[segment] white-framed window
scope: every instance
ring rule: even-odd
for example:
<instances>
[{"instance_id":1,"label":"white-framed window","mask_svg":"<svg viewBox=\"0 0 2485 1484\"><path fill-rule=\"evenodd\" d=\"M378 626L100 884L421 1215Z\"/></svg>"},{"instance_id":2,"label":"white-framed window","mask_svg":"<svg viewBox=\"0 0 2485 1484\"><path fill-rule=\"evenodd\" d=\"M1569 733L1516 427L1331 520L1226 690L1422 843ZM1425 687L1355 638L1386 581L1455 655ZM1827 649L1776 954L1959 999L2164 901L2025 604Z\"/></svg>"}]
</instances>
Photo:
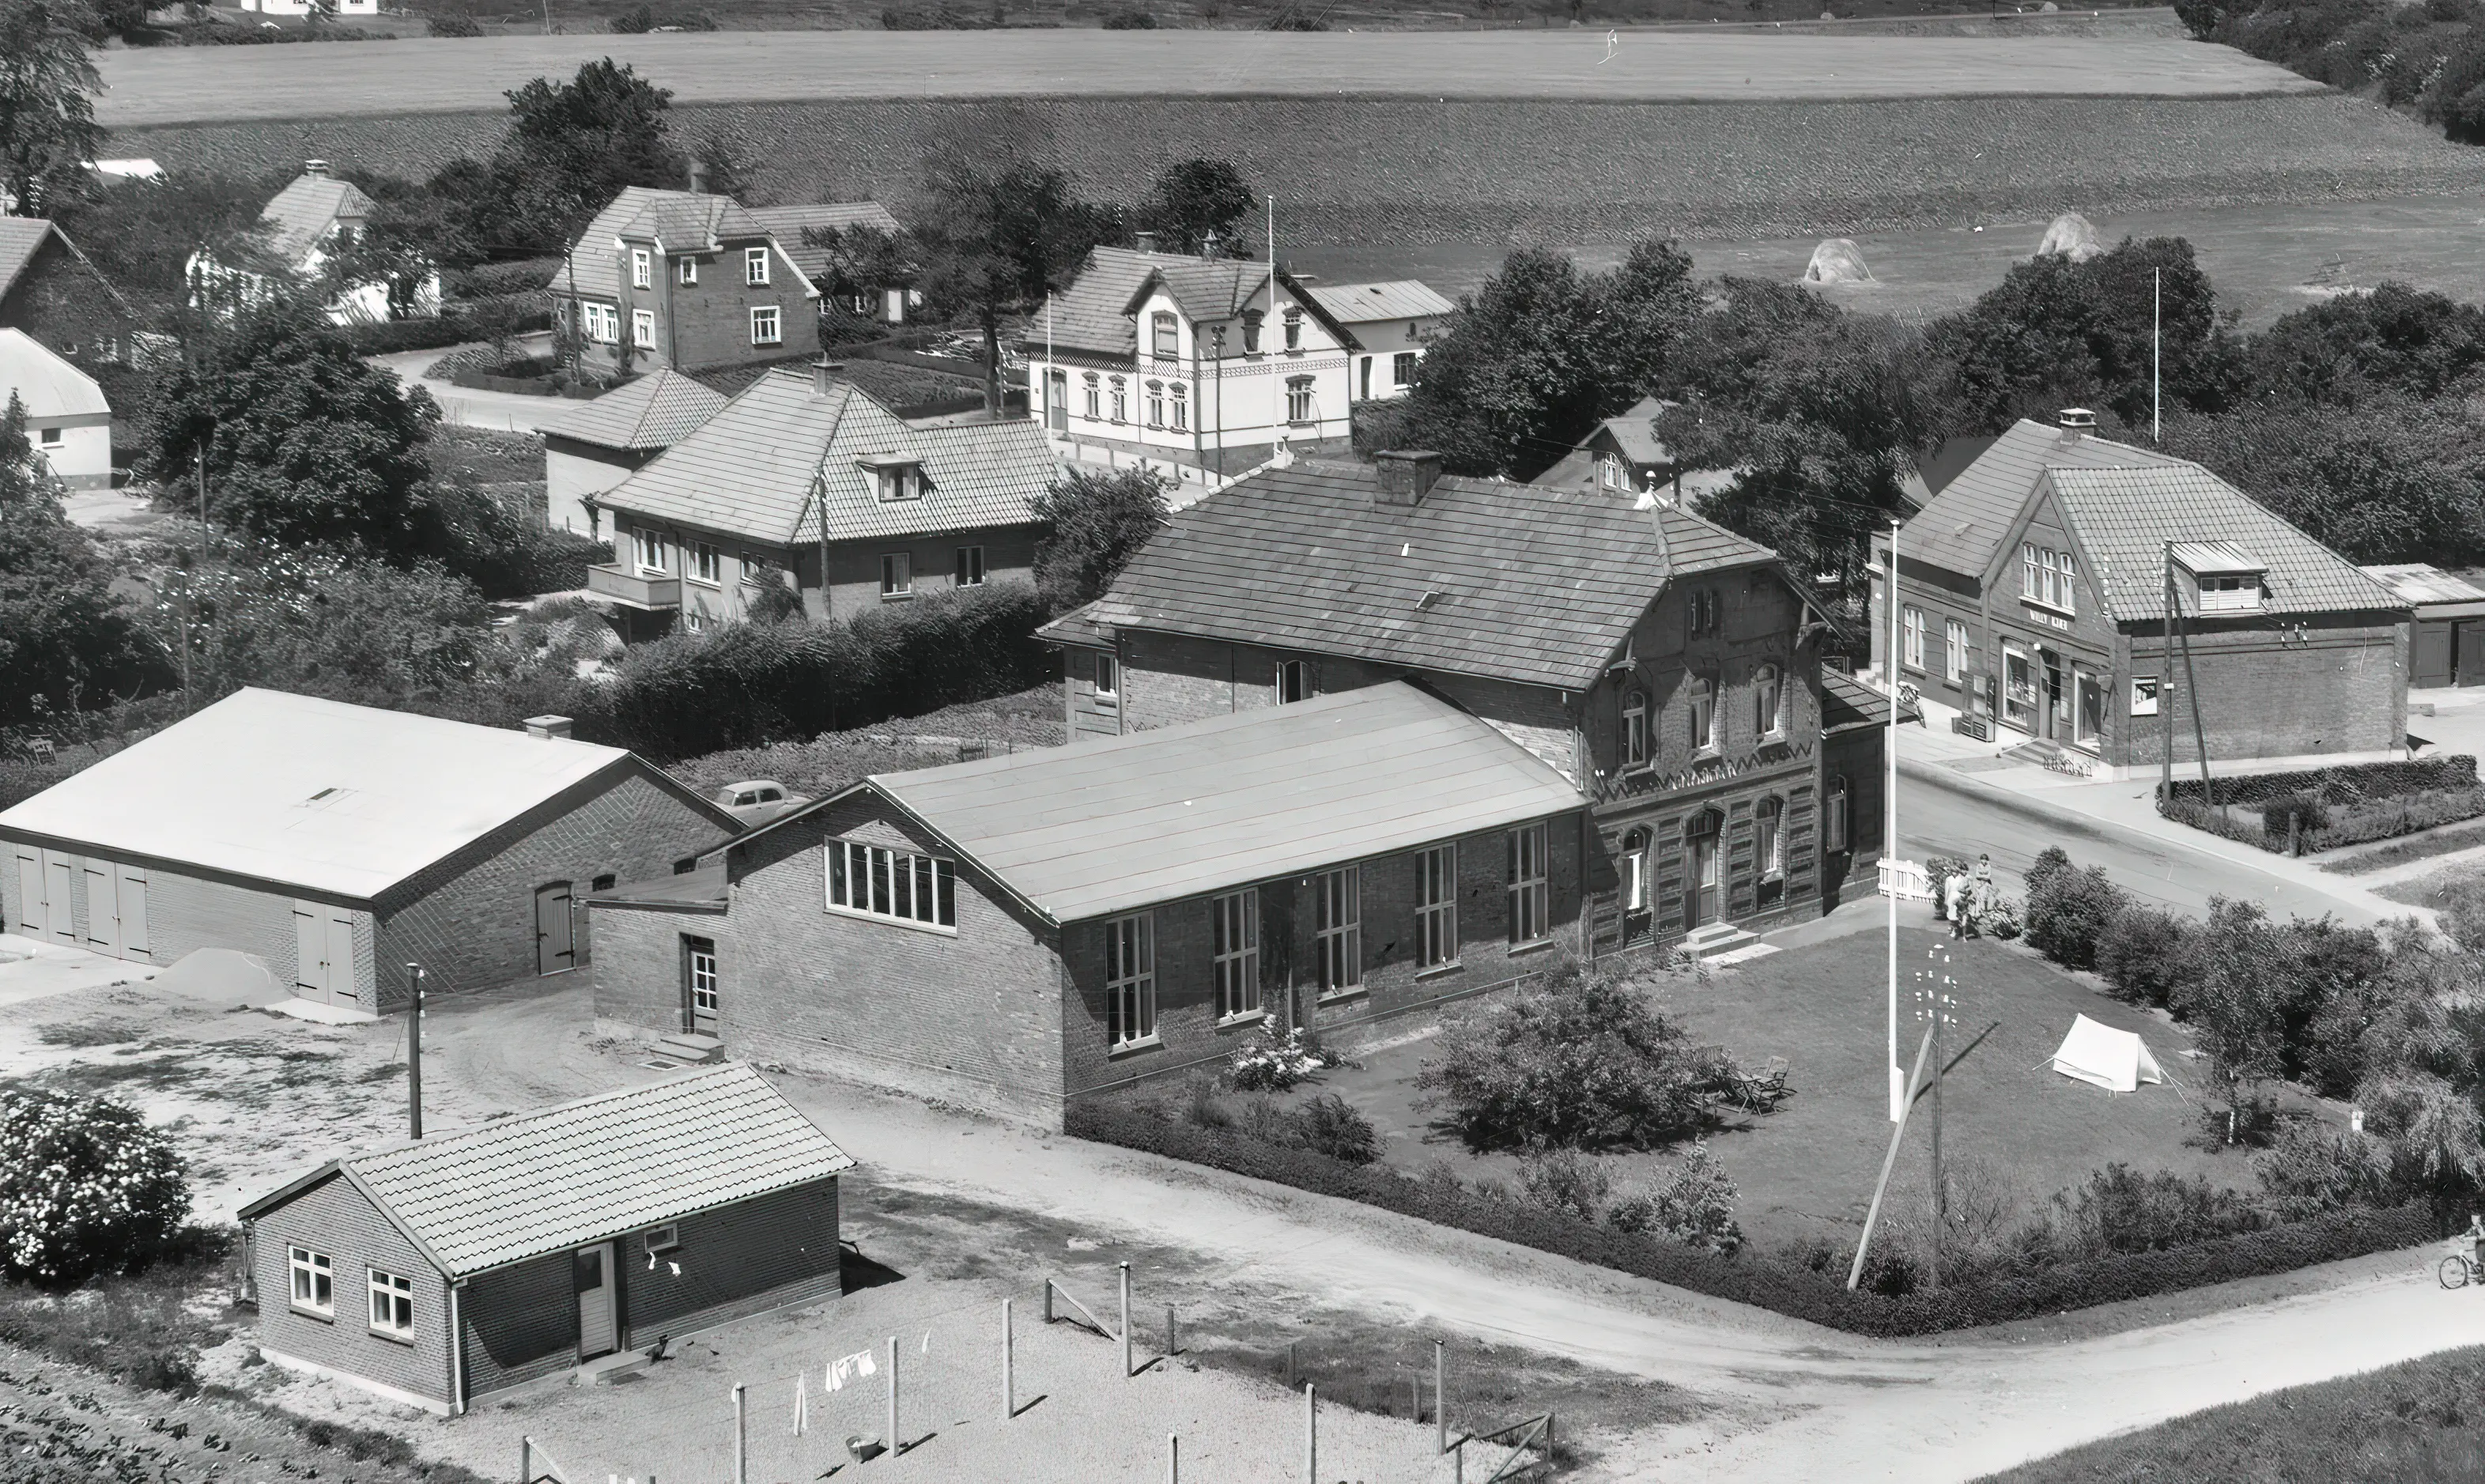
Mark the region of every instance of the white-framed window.
<instances>
[{"instance_id":1,"label":"white-framed window","mask_svg":"<svg viewBox=\"0 0 2485 1484\"><path fill-rule=\"evenodd\" d=\"M47 426L40 429L38 439L39 447L45 449L54 449L64 446L64 429L57 426Z\"/></svg>"},{"instance_id":2,"label":"white-framed window","mask_svg":"<svg viewBox=\"0 0 2485 1484\"><path fill-rule=\"evenodd\" d=\"M1832 853L1848 849L1850 797L1848 780L1844 775L1833 775L1827 780L1824 795L1822 828L1824 848Z\"/></svg>"},{"instance_id":3,"label":"white-framed window","mask_svg":"<svg viewBox=\"0 0 2485 1484\"><path fill-rule=\"evenodd\" d=\"M1966 674L1968 660L1968 628L1961 620L1952 618L1945 620L1945 679L1953 684L1961 682Z\"/></svg>"},{"instance_id":4,"label":"white-framed window","mask_svg":"<svg viewBox=\"0 0 2485 1484\"><path fill-rule=\"evenodd\" d=\"M1179 431L1188 430L1189 418L1187 384L1177 382L1169 385L1168 418L1170 428Z\"/></svg>"},{"instance_id":5,"label":"white-framed window","mask_svg":"<svg viewBox=\"0 0 2485 1484\"><path fill-rule=\"evenodd\" d=\"M2158 714L2161 701L2161 678L2153 675L2143 675L2132 678L2129 715L2135 716L2153 716Z\"/></svg>"},{"instance_id":6,"label":"white-framed window","mask_svg":"<svg viewBox=\"0 0 2485 1484\"><path fill-rule=\"evenodd\" d=\"M1761 801L1757 812L1758 907L1764 909L1782 905L1785 893L1786 862L1783 799L1769 798Z\"/></svg>"},{"instance_id":7,"label":"white-framed window","mask_svg":"<svg viewBox=\"0 0 2485 1484\"><path fill-rule=\"evenodd\" d=\"M2245 611L2256 609L2260 606L2262 591L2260 578L2255 574L2226 574L2198 578L2201 612Z\"/></svg>"},{"instance_id":8,"label":"white-framed window","mask_svg":"<svg viewBox=\"0 0 2485 1484\"><path fill-rule=\"evenodd\" d=\"M1291 351L1300 350L1302 346L1304 315L1301 307L1289 307L1284 314L1285 348Z\"/></svg>"},{"instance_id":9,"label":"white-framed window","mask_svg":"<svg viewBox=\"0 0 2485 1484\"><path fill-rule=\"evenodd\" d=\"M825 846L828 862L827 904L833 910L908 924L955 929L955 864L946 859L856 841L832 838Z\"/></svg>"},{"instance_id":10,"label":"white-framed window","mask_svg":"<svg viewBox=\"0 0 2485 1484\"><path fill-rule=\"evenodd\" d=\"M1401 351L1392 356L1392 368L1393 385L1401 388L1412 385L1419 355L1416 351Z\"/></svg>"},{"instance_id":11,"label":"white-framed window","mask_svg":"<svg viewBox=\"0 0 2485 1484\"><path fill-rule=\"evenodd\" d=\"M744 255L746 286L758 287L768 286L771 282L770 254L766 247L746 248Z\"/></svg>"},{"instance_id":12,"label":"white-framed window","mask_svg":"<svg viewBox=\"0 0 2485 1484\"><path fill-rule=\"evenodd\" d=\"M1417 959L1419 971L1455 965L1459 956L1457 919L1457 845L1453 842L1416 853Z\"/></svg>"},{"instance_id":13,"label":"white-framed window","mask_svg":"<svg viewBox=\"0 0 2485 1484\"><path fill-rule=\"evenodd\" d=\"M882 555L880 595L884 600L907 597L913 595L911 553L894 553Z\"/></svg>"},{"instance_id":14,"label":"white-framed window","mask_svg":"<svg viewBox=\"0 0 2485 1484\"><path fill-rule=\"evenodd\" d=\"M1260 921L1257 889L1246 889L1212 899L1213 965L1215 1014L1220 1021L1258 1013L1261 1008L1259 955Z\"/></svg>"},{"instance_id":15,"label":"white-framed window","mask_svg":"<svg viewBox=\"0 0 2485 1484\"><path fill-rule=\"evenodd\" d=\"M631 250L631 279L633 288L642 289L651 289L653 281L653 260L650 250L642 248Z\"/></svg>"},{"instance_id":16,"label":"white-framed window","mask_svg":"<svg viewBox=\"0 0 2485 1484\"><path fill-rule=\"evenodd\" d=\"M683 940L685 970L693 1008L696 1013L714 1016L720 1006L719 962L715 942L709 938L685 936Z\"/></svg>"},{"instance_id":17,"label":"white-framed window","mask_svg":"<svg viewBox=\"0 0 2485 1484\"><path fill-rule=\"evenodd\" d=\"M1775 665L1762 665L1755 672L1753 683L1756 730L1761 737L1780 735L1784 728L1784 699L1781 673Z\"/></svg>"},{"instance_id":18,"label":"white-framed window","mask_svg":"<svg viewBox=\"0 0 2485 1484\"><path fill-rule=\"evenodd\" d=\"M1684 683L1690 717L1692 741L1695 751L1705 753L1715 752L1719 745L1717 733L1717 695L1715 683L1707 675L1694 675Z\"/></svg>"},{"instance_id":19,"label":"white-framed window","mask_svg":"<svg viewBox=\"0 0 2485 1484\"><path fill-rule=\"evenodd\" d=\"M641 572L664 572L667 568L666 546L661 533L649 527L634 527L633 536L636 564Z\"/></svg>"},{"instance_id":20,"label":"white-framed window","mask_svg":"<svg viewBox=\"0 0 2485 1484\"><path fill-rule=\"evenodd\" d=\"M587 340L593 343L610 344L618 343L619 333L618 312L615 306L586 301L579 306L582 332Z\"/></svg>"},{"instance_id":21,"label":"white-framed window","mask_svg":"<svg viewBox=\"0 0 2485 1484\"><path fill-rule=\"evenodd\" d=\"M926 485L920 465L909 462L880 464L872 468L877 497L883 504L922 498Z\"/></svg>"},{"instance_id":22,"label":"white-framed window","mask_svg":"<svg viewBox=\"0 0 2485 1484\"><path fill-rule=\"evenodd\" d=\"M1177 359L1180 353L1179 318L1174 313L1160 311L1152 315L1152 348L1154 356L1160 359Z\"/></svg>"},{"instance_id":23,"label":"white-framed window","mask_svg":"<svg viewBox=\"0 0 2485 1484\"><path fill-rule=\"evenodd\" d=\"M1599 453L1597 460L1599 483L1608 490L1624 490L1630 486L1625 464L1620 454L1610 452Z\"/></svg>"},{"instance_id":24,"label":"white-framed window","mask_svg":"<svg viewBox=\"0 0 2485 1484\"><path fill-rule=\"evenodd\" d=\"M1645 766L1650 760L1652 752L1648 699L1644 692L1635 687L1626 692L1622 714L1622 762L1626 767Z\"/></svg>"},{"instance_id":25,"label":"white-framed window","mask_svg":"<svg viewBox=\"0 0 2485 1484\"><path fill-rule=\"evenodd\" d=\"M1309 661L1297 659L1278 662L1275 668L1274 687L1277 704L1297 703L1311 699L1315 693L1312 671Z\"/></svg>"},{"instance_id":26,"label":"white-framed window","mask_svg":"<svg viewBox=\"0 0 2485 1484\"><path fill-rule=\"evenodd\" d=\"M681 1246L677 1223L669 1223L642 1231L641 1241L642 1250L651 1255L677 1250Z\"/></svg>"},{"instance_id":27,"label":"white-framed window","mask_svg":"<svg viewBox=\"0 0 2485 1484\"><path fill-rule=\"evenodd\" d=\"M1100 703L1112 704L1118 701L1118 660L1113 654L1098 652L1094 657L1095 696Z\"/></svg>"},{"instance_id":28,"label":"white-framed window","mask_svg":"<svg viewBox=\"0 0 2485 1484\"><path fill-rule=\"evenodd\" d=\"M1101 419L1101 384L1099 376L1093 372L1086 372L1083 379L1084 404L1084 416L1091 421Z\"/></svg>"},{"instance_id":29,"label":"white-framed window","mask_svg":"<svg viewBox=\"0 0 2485 1484\"><path fill-rule=\"evenodd\" d=\"M2070 613L2075 612L2075 561L2071 551L2038 547L2033 542L2023 542L2022 558L2023 596L2026 600Z\"/></svg>"},{"instance_id":30,"label":"white-framed window","mask_svg":"<svg viewBox=\"0 0 2485 1484\"><path fill-rule=\"evenodd\" d=\"M655 317L652 310L633 310L631 318L633 345L643 348L652 348L655 344Z\"/></svg>"},{"instance_id":31,"label":"white-framed window","mask_svg":"<svg viewBox=\"0 0 2485 1484\"><path fill-rule=\"evenodd\" d=\"M369 1299L369 1328L371 1332L389 1337L410 1341L414 1338L414 1283L412 1278L367 1268Z\"/></svg>"},{"instance_id":32,"label":"white-framed window","mask_svg":"<svg viewBox=\"0 0 2485 1484\"><path fill-rule=\"evenodd\" d=\"M334 1315L334 1264L330 1255L302 1247L288 1247L288 1265L290 1277L290 1302L292 1307L330 1317Z\"/></svg>"},{"instance_id":33,"label":"white-framed window","mask_svg":"<svg viewBox=\"0 0 2485 1484\"><path fill-rule=\"evenodd\" d=\"M711 586L722 586L722 553L718 547L708 541L689 542L687 575L695 581Z\"/></svg>"},{"instance_id":34,"label":"white-framed window","mask_svg":"<svg viewBox=\"0 0 2485 1484\"><path fill-rule=\"evenodd\" d=\"M1290 424L1302 425L1314 422L1314 378L1307 376L1290 377L1286 384L1287 418Z\"/></svg>"},{"instance_id":35,"label":"white-framed window","mask_svg":"<svg viewBox=\"0 0 2485 1484\"><path fill-rule=\"evenodd\" d=\"M781 316L778 306L758 306L750 310L751 344L755 346L781 344Z\"/></svg>"},{"instance_id":36,"label":"white-framed window","mask_svg":"<svg viewBox=\"0 0 2485 1484\"><path fill-rule=\"evenodd\" d=\"M1127 421L1127 390L1124 379L1118 375L1110 378L1110 421L1118 425Z\"/></svg>"},{"instance_id":37,"label":"white-framed window","mask_svg":"<svg viewBox=\"0 0 2485 1484\"><path fill-rule=\"evenodd\" d=\"M1150 1042L1156 1037L1157 991L1154 959L1154 917L1152 911L1107 921L1106 924L1106 984L1109 1044L1116 1049Z\"/></svg>"},{"instance_id":38,"label":"white-framed window","mask_svg":"<svg viewBox=\"0 0 2485 1484\"><path fill-rule=\"evenodd\" d=\"M1902 613L1903 646L1903 662L1906 668L1919 671L1924 668L1924 645L1925 622L1924 611L1913 606L1905 606Z\"/></svg>"},{"instance_id":39,"label":"white-framed window","mask_svg":"<svg viewBox=\"0 0 2485 1484\"><path fill-rule=\"evenodd\" d=\"M1162 426L1164 423L1164 406L1163 384L1160 381L1152 379L1146 383L1147 426L1156 427Z\"/></svg>"},{"instance_id":40,"label":"white-framed window","mask_svg":"<svg viewBox=\"0 0 2485 1484\"><path fill-rule=\"evenodd\" d=\"M953 585L959 587L981 587L985 581L984 548L979 545L955 548L954 556Z\"/></svg>"},{"instance_id":41,"label":"white-framed window","mask_svg":"<svg viewBox=\"0 0 2485 1484\"><path fill-rule=\"evenodd\" d=\"M1515 828L1508 836L1508 878L1509 942L1515 946L1538 942L1549 936L1549 885L1546 827L1542 823Z\"/></svg>"},{"instance_id":42,"label":"white-framed window","mask_svg":"<svg viewBox=\"0 0 2485 1484\"><path fill-rule=\"evenodd\" d=\"M2036 546L2032 542L2023 542L2022 558L2023 597L2042 601L2042 580Z\"/></svg>"},{"instance_id":43,"label":"white-framed window","mask_svg":"<svg viewBox=\"0 0 2485 1484\"><path fill-rule=\"evenodd\" d=\"M709 618L704 610L695 605L685 605L681 611L681 619L685 631L693 633L706 632L710 626Z\"/></svg>"},{"instance_id":44,"label":"white-framed window","mask_svg":"<svg viewBox=\"0 0 2485 1484\"><path fill-rule=\"evenodd\" d=\"M684 256L676 260L677 284L686 287L696 286L698 281L697 261L694 257Z\"/></svg>"},{"instance_id":45,"label":"white-framed window","mask_svg":"<svg viewBox=\"0 0 2485 1484\"><path fill-rule=\"evenodd\" d=\"M1361 960L1359 867L1352 866L1322 873L1314 878L1316 903L1315 948L1321 995L1325 998L1353 992L1361 987Z\"/></svg>"}]
</instances>

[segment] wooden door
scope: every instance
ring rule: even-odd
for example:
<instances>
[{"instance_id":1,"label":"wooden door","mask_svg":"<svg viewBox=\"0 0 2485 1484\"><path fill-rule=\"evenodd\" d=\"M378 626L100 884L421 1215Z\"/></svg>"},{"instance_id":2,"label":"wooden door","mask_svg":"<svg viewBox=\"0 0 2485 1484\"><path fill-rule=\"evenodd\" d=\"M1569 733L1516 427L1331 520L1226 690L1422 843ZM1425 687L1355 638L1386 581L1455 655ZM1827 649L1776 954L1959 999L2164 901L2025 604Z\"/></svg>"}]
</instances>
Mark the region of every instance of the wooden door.
<instances>
[{"instance_id":1,"label":"wooden door","mask_svg":"<svg viewBox=\"0 0 2485 1484\"><path fill-rule=\"evenodd\" d=\"M88 858L84 864L87 908L86 947L92 951L113 956L121 956L117 874L113 863Z\"/></svg>"},{"instance_id":2,"label":"wooden door","mask_svg":"<svg viewBox=\"0 0 2485 1484\"><path fill-rule=\"evenodd\" d=\"M349 910L325 904L296 901L293 914L296 943L295 987L300 999L350 1008L363 1008L355 956L352 914Z\"/></svg>"},{"instance_id":3,"label":"wooden door","mask_svg":"<svg viewBox=\"0 0 2485 1484\"><path fill-rule=\"evenodd\" d=\"M1048 372L1046 398L1046 417L1049 429L1057 433L1066 431L1069 384L1065 371L1054 371Z\"/></svg>"},{"instance_id":4,"label":"wooden door","mask_svg":"<svg viewBox=\"0 0 2485 1484\"><path fill-rule=\"evenodd\" d=\"M578 1357L582 1362L612 1352L617 1347L617 1332L613 1243L606 1243L574 1251L574 1284L577 1298L579 1332Z\"/></svg>"},{"instance_id":5,"label":"wooden door","mask_svg":"<svg viewBox=\"0 0 2485 1484\"><path fill-rule=\"evenodd\" d=\"M75 875L70 858L65 854L47 849L42 852L45 889L46 918L46 940L65 946L77 947L78 941L72 912L72 883Z\"/></svg>"},{"instance_id":6,"label":"wooden door","mask_svg":"<svg viewBox=\"0 0 2485 1484\"><path fill-rule=\"evenodd\" d=\"M120 915L119 939L122 957L148 962L151 957L148 913L148 886L145 868L120 864L117 867L117 902Z\"/></svg>"},{"instance_id":7,"label":"wooden door","mask_svg":"<svg viewBox=\"0 0 2485 1484\"><path fill-rule=\"evenodd\" d=\"M711 938L684 936L682 940L682 996L685 1031L712 1035L718 1034L720 991L716 944Z\"/></svg>"},{"instance_id":8,"label":"wooden door","mask_svg":"<svg viewBox=\"0 0 2485 1484\"><path fill-rule=\"evenodd\" d=\"M37 847L16 847L14 853L18 904L16 921L5 925L9 929L39 940L48 936L47 897L44 867L41 852Z\"/></svg>"},{"instance_id":9,"label":"wooden door","mask_svg":"<svg viewBox=\"0 0 2485 1484\"><path fill-rule=\"evenodd\" d=\"M2460 621L2456 627L2455 645L2456 652L2455 683L2462 686L2485 685L2485 620L2471 620Z\"/></svg>"},{"instance_id":10,"label":"wooden door","mask_svg":"<svg viewBox=\"0 0 2485 1484\"><path fill-rule=\"evenodd\" d=\"M1686 930L1698 928L1718 920L1722 867L1719 831L1712 825L1704 832L1692 835L1687 840L1689 864L1685 894Z\"/></svg>"},{"instance_id":11,"label":"wooden door","mask_svg":"<svg viewBox=\"0 0 2485 1484\"><path fill-rule=\"evenodd\" d=\"M350 914L331 907L326 914L326 937L327 989L330 1003L351 1008L363 1008L353 938L353 923Z\"/></svg>"},{"instance_id":12,"label":"wooden door","mask_svg":"<svg viewBox=\"0 0 2485 1484\"><path fill-rule=\"evenodd\" d=\"M2452 624L2446 620L2418 621L2414 626L2411 685L2423 688L2446 687L2452 683L2453 673Z\"/></svg>"},{"instance_id":13,"label":"wooden door","mask_svg":"<svg viewBox=\"0 0 2485 1484\"><path fill-rule=\"evenodd\" d=\"M561 880L539 887L534 895L539 975L551 975L569 971L576 966L571 909L571 883Z\"/></svg>"}]
</instances>

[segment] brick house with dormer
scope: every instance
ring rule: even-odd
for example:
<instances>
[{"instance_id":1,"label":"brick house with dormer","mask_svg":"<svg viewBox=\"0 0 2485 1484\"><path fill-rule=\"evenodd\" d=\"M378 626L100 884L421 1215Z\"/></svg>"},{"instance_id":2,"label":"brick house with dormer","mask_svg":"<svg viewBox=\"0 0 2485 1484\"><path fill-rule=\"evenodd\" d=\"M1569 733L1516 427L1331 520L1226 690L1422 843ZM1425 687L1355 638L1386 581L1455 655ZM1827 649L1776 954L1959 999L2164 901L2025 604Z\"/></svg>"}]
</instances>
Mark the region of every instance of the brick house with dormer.
<instances>
[{"instance_id":1,"label":"brick house with dormer","mask_svg":"<svg viewBox=\"0 0 2485 1484\"><path fill-rule=\"evenodd\" d=\"M685 371L779 362L817 348L817 290L773 229L727 196L629 186L592 218L549 282L556 326L574 329L586 367L621 377L666 368Z\"/></svg>"}]
</instances>

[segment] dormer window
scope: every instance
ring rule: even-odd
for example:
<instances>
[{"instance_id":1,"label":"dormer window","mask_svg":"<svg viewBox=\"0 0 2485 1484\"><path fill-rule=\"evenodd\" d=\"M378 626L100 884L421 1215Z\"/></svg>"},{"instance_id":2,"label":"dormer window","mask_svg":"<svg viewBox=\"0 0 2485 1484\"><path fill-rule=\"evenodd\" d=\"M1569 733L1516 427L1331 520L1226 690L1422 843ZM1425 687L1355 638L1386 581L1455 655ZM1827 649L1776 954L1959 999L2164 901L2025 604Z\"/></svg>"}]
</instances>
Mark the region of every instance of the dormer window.
<instances>
[{"instance_id":1,"label":"dormer window","mask_svg":"<svg viewBox=\"0 0 2485 1484\"><path fill-rule=\"evenodd\" d=\"M884 503L919 499L923 496L926 486L919 460L894 455L875 455L859 460L859 465L872 481L877 498Z\"/></svg>"},{"instance_id":2,"label":"dormer window","mask_svg":"<svg viewBox=\"0 0 2485 1484\"><path fill-rule=\"evenodd\" d=\"M2262 606L2266 565L2231 541L2175 542L2170 553L2174 563L2192 578L2198 596L2198 609L2203 613L2257 611Z\"/></svg>"},{"instance_id":3,"label":"dormer window","mask_svg":"<svg viewBox=\"0 0 2485 1484\"><path fill-rule=\"evenodd\" d=\"M635 289L644 289L652 288L653 274L652 253L646 249L632 249L631 254L631 281Z\"/></svg>"},{"instance_id":4,"label":"dormer window","mask_svg":"<svg viewBox=\"0 0 2485 1484\"><path fill-rule=\"evenodd\" d=\"M1285 348L1291 352L1302 349L1303 313L1299 307L1290 307L1285 312L1284 319L1285 339Z\"/></svg>"},{"instance_id":5,"label":"dormer window","mask_svg":"<svg viewBox=\"0 0 2485 1484\"><path fill-rule=\"evenodd\" d=\"M1152 316L1152 347L1154 355L1161 359L1175 359L1180 355L1180 334L1178 317L1174 313L1159 311Z\"/></svg>"}]
</instances>

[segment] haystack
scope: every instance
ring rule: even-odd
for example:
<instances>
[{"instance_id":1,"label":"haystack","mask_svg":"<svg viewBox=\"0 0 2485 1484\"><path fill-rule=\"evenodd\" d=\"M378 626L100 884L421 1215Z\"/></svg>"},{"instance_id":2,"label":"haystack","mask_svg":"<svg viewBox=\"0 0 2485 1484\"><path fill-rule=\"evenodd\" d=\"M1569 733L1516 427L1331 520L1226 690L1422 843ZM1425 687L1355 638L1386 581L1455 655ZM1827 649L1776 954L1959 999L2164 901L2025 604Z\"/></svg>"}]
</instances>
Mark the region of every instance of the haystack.
<instances>
[{"instance_id":1,"label":"haystack","mask_svg":"<svg viewBox=\"0 0 2485 1484\"><path fill-rule=\"evenodd\" d=\"M2067 257L2072 262L2083 262L2100 255L2104 250L2092 224L2077 212L2065 212L2055 218L2049 226L2035 252L2035 257L2054 255Z\"/></svg>"},{"instance_id":2,"label":"haystack","mask_svg":"<svg viewBox=\"0 0 2485 1484\"><path fill-rule=\"evenodd\" d=\"M1854 240L1845 238L1832 238L1821 241L1815 249L1803 276L1804 282L1821 284L1868 283L1874 281Z\"/></svg>"}]
</instances>

